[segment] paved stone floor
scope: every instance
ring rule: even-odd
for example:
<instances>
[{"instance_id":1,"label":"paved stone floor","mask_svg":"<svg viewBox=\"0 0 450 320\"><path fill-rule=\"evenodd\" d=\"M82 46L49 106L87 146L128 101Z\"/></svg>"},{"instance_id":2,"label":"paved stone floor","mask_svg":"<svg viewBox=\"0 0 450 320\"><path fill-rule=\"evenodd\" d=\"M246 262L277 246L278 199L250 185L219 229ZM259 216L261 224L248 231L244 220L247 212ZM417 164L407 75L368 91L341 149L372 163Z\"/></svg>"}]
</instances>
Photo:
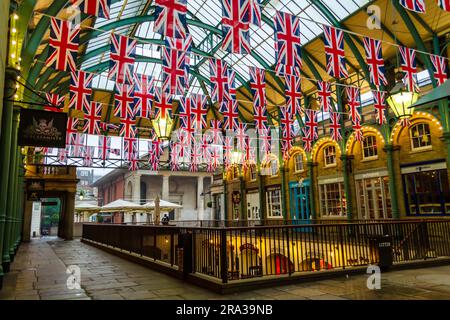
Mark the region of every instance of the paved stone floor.
<instances>
[{"instance_id":1,"label":"paved stone floor","mask_svg":"<svg viewBox=\"0 0 450 320\"><path fill-rule=\"evenodd\" d=\"M8 274L4 277L4 287L0 294L0 299L161 299L279 299L283 300L328 299L421 299L450 299L450 266L394 271L382 274L381 290L368 290L366 286L367 275L359 275L341 276L335 279L282 286L224 295L220 295L157 272L107 253L78 241L64 241L46 238L22 244ZM68 290L66 283L68 276L65 268L70 265L78 265L81 269L81 290Z\"/></svg>"}]
</instances>

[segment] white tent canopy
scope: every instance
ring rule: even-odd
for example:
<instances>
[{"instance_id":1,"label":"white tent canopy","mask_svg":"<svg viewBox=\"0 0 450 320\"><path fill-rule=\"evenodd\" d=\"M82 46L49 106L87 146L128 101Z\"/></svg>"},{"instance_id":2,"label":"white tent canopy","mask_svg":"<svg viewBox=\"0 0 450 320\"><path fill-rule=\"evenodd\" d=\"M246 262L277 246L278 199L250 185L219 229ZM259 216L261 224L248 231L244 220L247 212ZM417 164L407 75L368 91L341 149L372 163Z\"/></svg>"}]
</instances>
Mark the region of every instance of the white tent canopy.
<instances>
[{"instance_id":1,"label":"white tent canopy","mask_svg":"<svg viewBox=\"0 0 450 320\"><path fill-rule=\"evenodd\" d=\"M160 200L159 202L159 206L161 210L170 210L180 208L182 208L182 206L175 203L163 200ZM155 208L155 201L153 200L141 206L145 209L150 210L154 210Z\"/></svg>"},{"instance_id":2,"label":"white tent canopy","mask_svg":"<svg viewBox=\"0 0 450 320\"><path fill-rule=\"evenodd\" d=\"M89 203L80 203L75 206L75 211L96 211L100 210L100 207L97 206Z\"/></svg>"},{"instance_id":3,"label":"white tent canopy","mask_svg":"<svg viewBox=\"0 0 450 320\"><path fill-rule=\"evenodd\" d=\"M125 211L142 210L143 208L141 205L128 201L122 199L118 199L101 207L101 212Z\"/></svg>"}]
</instances>

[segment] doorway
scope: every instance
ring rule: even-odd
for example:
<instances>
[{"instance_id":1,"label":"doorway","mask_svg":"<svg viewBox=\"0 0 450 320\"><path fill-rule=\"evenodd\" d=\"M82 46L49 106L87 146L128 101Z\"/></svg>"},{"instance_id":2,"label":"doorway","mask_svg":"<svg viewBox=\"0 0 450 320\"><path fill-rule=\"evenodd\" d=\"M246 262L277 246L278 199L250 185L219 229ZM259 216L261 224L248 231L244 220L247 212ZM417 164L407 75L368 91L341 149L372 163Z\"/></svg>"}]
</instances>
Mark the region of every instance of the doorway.
<instances>
[{"instance_id":1,"label":"doorway","mask_svg":"<svg viewBox=\"0 0 450 320\"><path fill-rule=\"evenodd\" d=\"M41 202L41 217L40 232L41 236L58 236L61 217L61 198L43 198Z\"/></svg>"},{"instance_id":2,"label":"doorway","mask_svg":"<svg viewBox=\"0 0 450 320\"><path fill-rule=\"evenodd\" d=\"M310 179L306 179L301 182L289 182L291 205L290 203L291 219L298 223L310 223L310 217L311 213L310 206Z\"/></svg>"},{"instance_id":3,"label":"doorway","mask_svg":"<svg viewBox=\"0 0 450 320\"><path fill-rule=\"evenodd\" d=\"M390 194L388 191L388 177L378 177L374 178L370 178L357 180L357 196L359 216L362 219L387 219L392 218Z\"/></svg>"}]
</instances>

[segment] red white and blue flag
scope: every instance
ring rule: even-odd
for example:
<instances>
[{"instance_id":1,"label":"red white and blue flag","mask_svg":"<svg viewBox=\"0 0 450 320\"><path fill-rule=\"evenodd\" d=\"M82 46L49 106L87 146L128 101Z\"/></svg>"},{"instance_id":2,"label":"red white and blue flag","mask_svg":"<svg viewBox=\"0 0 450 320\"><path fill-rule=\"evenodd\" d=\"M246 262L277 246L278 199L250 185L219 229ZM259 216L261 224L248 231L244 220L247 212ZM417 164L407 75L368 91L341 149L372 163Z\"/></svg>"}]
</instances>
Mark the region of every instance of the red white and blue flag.
<instances>
[{"instance_id":1,"label":"red white and blue flag","mask_svg":"<svg viewBox=\"0 0 450 320\"><path fill-rule=\"evenodd\" d=\"M110 20L110 8L111 0L71 0L72 4L78 5L80 11L86 14L103 18Z\"/></svg>"},{"instance_id":2,"label":"red white and blue flag","mask_svg":"<svg viewBox=\"0 0 450 320\"><path fill-rule=\"evenodd\" d=\"M45 93L45 94L48 104L44 106L44 110L47 111L58 112L62 112L63 110L63 103L65 99L65 96L61 96L57 94L51 93Z\"/></svg>"},{"instance_id":3,"label":"red white and blue flag","mask_svg":"<svg viewBox=\"0 0 450 320\"><path fill-rule=\"evenodd\" d=\"M260 106L254 105L254 118L255 128L260 135L263 131L267 130L267 124L268 120L267 115L267 107L265 106Z\"/></svg>"},{"instance_id":4,"label":"red white and blue flag","mask_svg":"<svg viewBox=\"0 0 450 320\"><path fill-rule=\"evenodd\" d=\"M233 130L233 131L237 129L239 125L239 120L238 122L239 117L238 110L238 102L235 100L230 100L224 99L221 104L220 111L223 115L224 127L225 130Z\"/></svg>"},{"instance_id":5,"label":"red white and blue flag","mask_svg":"<svg viewBox=\"0 0 450 320\"><path fill-rule=\"evenodd\" d=\"M300 21L299 17L283 12L277 11L274 19L275 25L275 52L276 70L278 75L289 74L299 74L302 67L301 49L300 26Z\"/></svg>"},{"instance_id":6,"label":"red white and blue flag","mask_svg":"<svg viewBox=\"0 0 450 320\"><path fill-rule=\"evenodd\" d=\"M237 91L236 84L236 71L230 68L228 68L228 90L230 99L235 100L236 100L236 95Z\"/></svg>"},{"instance_id":7,"label":"red white and blue flag","mask_svg":"<svg viewBox=\"0 0 450 320\"><path fill-rule=\"evenodd\" d=\"M250 54L251 50L250 41L250 9L249 0L221 0L222 4L222 22L221 20L222 28L222 49L232 53L244 54L245 53Z\"/></svg>"},{"instance_id":8,"label":"red white and blue flag","mask_svg":"<svg viewBox=\"0 0 450 320\"><path fill-rule=\"evenodd\" d=\"M69 148L67 147L65 148L59 148L57 154L58 162L62 163L66 163L67 162L67 158L69 154Z\"/></svg>"},{"instance_id":9,"label":"red white and blue flag","mask_svg":"<svg viewBox=\"0 0 450 320\"><path fill-rule=\"evenodd\" d=\"M319 81L317 82L318 90L318 98L320 105L320 109L324 112L330 112L332 109L331 85L329 82L323 81Z\"/></svg>"},{"instance_id":10,"label":"red white and blue flag","mask_svg":"<svg viewBox=\"0 0 450 320\"><path fill-rule=\"evenodd\" d=\"M69 87L70 95L69 105L69 109L73 109L77 110L82 111L89 108L90 98L92 93L91 84L93 74L78 70L71 73L71 78Z\"/></svg>"},{"instance_id":11,"label":"red white and blue flag","mask_svg":"<svg viewBox=\"0 0 450 320\"><path fill-rule=\"evenodd\" d=\"M101 135L100 124L102 117L102 103L93 101L91 101L89 108L89 109L85 110L84 117L85 122L84 125L83 132L88 134L95 135Z\"/></svg>"},{"instance_id":12,"label":"red white and blue flag","mask_svg":"<svg viewBox=\"0 0 450 320\"><path fill-rule=\"evenodd\" d=\"M344 45L344 32L335 28L328 26L324 25L324 41L326 57L327 67L327 73L331 76L335 78L348 78L348 72L346 67Z\"/></svg>"},{"instance_id":13,"label":"red white and blue flag","mask_svg":"<svg viewBox=\"0 0 450 320\"><path fill-rule=\"evenodd\" d=\"M93 161L95 149L93 146L86 146L84 155L83 160L83 166L87 167L91 167L93 165Z\"/></svg>"},{"instance_id":14,"label":"red white and blue flag","mask_svg":"<svg viewBox=\"0 0 450 320\"><path fill-rule=\"evenodd\" d=\"M120 122L120 136L124 137L125 138L134 138L136 135L136 120L129 118L121 118Z\"/></svg>"},{"instance_id":15,"label":"red white and blue flag","mask_svg":"<svg viewBox=\"0 0 450 320\"><path fill-rule=\"evenodd\" d=\"M240 150L245 150L247 147L247 140L248 136L246 133L247 128L247 124L241 123L239 123L236 132L237 149Z\"/></svg>"},{"instance_id":16,"label":"red white and blue flag","mask_svg":"<svg viewBox=\"0 0 450 320\"><path fill-rule=\"evenodd\" d=\"M330 127L330 133L331 137L334 141L338 141L342 140L341 130L340 119L340 114L337 112L331 112L330 115L330 122L331 120Z\"/></svg>"},{"instance_id":17,"label":"red white and blue flag","mask_svg":"<svg viewBox=\"0 0 450 320\"><path fill-rule=\"evenodd\" d=\"M431 55L430 57L433 65L433 69L434 73L433 72L434 77L436 80L438 85L442 85L448 78L447 71L447 63L445 58L440 56L435 55Z\"/></svg>"},{"instance_id":18,"label":"red white and blue flag","mask_svg":"<svg viewBox=\"0 0 450 320\"><path fill-rule=\"evenodd\" d=\"M199 94L193 94L190 96L191 104L191 108L192 116L193 114L195 120L194 124L196 129L200 131L208 126L207 125L207 98L205 95Z\"/></svg>"},{"instance_id":19,"label":"red white and blue flag","mask_svg":"<svg viewBox=\"0 0 450 320\"><path fill-rule=\"evenodd\" d=\"M72 144L73 138L75 133L76 134L78 131L78 125L79 121L78 118L68 117L68 120L66 126L66 145Z\"/></svg>"},{"instance_id":20,"label":"red white and blue flag","mask_svg":"<svg viewBox=\"0 0 450 320\"><path fill-rule=\"evenodd\" d=\"M135 74L134 81L134 91L133 96L134 100L132 109L134 109L135 115L142 118L149 118L153 117L152 106L155 96L155 91L154 80L151 76L140 74Z\"/></svg>"},{"instance_id":21,"label":"red white and blue flag","mask_svg":"<svg viewBox=\"0 0 450 320\"><path fill-rule=\"evenodd\" d=\"M374 104L375 114L376 120L379 125L381 125L387 122L386 117L386 103L385 99L386 97L386 93L384 92L376 91L372 91L372 92L374 99Z\"/></svg>"},{"instance_id":22,"label":"red white and blue flag","mask_svg":"<svg viewBox=\"0 0 450 320\"><path fill-rule=\"evenodd\" d=\"M223 150L224 160L224 164L227 169L232 163L232 159L233 141L233 137L231 136L225 136Z\"/></svg>"},{"instance_id":23,"label":"red white and blue flag","mask_svg":"<svg viewBox=\"0 0 450 320\"><path fill-rule=\"evenodd\" d=\"M425 13L425 4L424 0L399 0L400 5L409 10L414 12L421 13Z\"/></svg>"},{"instance_id":24,"label":"red white and blue flag","mask_svg":"<svg viewBox=\"0 0 450 320\"><path fill-rule=\"evenodd\" d=\"M267 129L261 130L261 132L259 132L259 140L258 142L260 146L260 150L261 154L270 154L271 152L271 140L270 131L267 127Z\"/></svg>"},{"instance_id":25,"label":"red white and blue flag","mask_svg":"<svg viewBox=\"0 0 450 320\"><path fill-rule=\"evenodd\" d=\"M197 172L198 170L198 166L201 164L202 160L202 154L201 145L198 143L193 143L191 150L190 157L189 170L192 172Z\"/></svg>"},{"instance_id":26,"label":"red white and blue flag","mask_svg":"<svg viewBox=\"0 0 450 320\"><path fill-rule=\"evenodd\" d=\"M49 43L49 55L45 64L58 70L76 72L76 61L78 52L80 28L78 26L72 27L71 21L64 21L51 17L51 23Z\"/></svg>"},{"instance_id":27,"label":"red white and blue flag","mask_svg":"<svg viewBox=\"0 0 450 320\"><path fill-rule=\"evenodd\" d=\"M366 62L369 68L370 74L370 79L371 83L378 87L382 85L387 85L387 79L385 75L385 70L384 61L382 55L382 41L366 37L364 37L364 45L366 58Z\"/></svg>"},{"instance_id":28,"label":"red white and blue flag","mask_svg":"<svg viewBox=\"0 0 450 320\"><path fill-rule=\"evenodd\" d=\"M222 60L218 59L210 58L209 60L210 70L210 74L211 88L212 92L211 95L211 99L220 103L224 101L224 99L230 100L229 87L228 70L228 66L226 62Z\"/></svg>"},{"instance_id":29,"label":"red white and blue flag","mask_svg":"<svg viewBox=\"0 0 450 320\"><path fill-rule=\"evenodd\" d=\"M172 96L167 94L160 89L162 88L156 88L156 96L154 104L155 113L155 117L157 118L159 117L164 119L168 116L171 117L172 115Z\"/></svg>"},{"instance_id":30,"label":"red white and blue flag","mask_svg":"<svg viewBox=\"0 0 450 320\"><path fill-rule=\"evenodd\" d=\"M353 123L357 123L356 122L361 120L361 117L358 110L361 104L360 101L360 93L359 88L355 87L346 87L346 92L348 101L349 113L349 117L352 122Z\"/></svg>"},{"instance_id":31,"label":"red white and blue flag","mask_svg":"<svg viewBox=\"0 0 450 320\"><path fill-rule=\"evenodd\" d=\"M285 88L286 104L290 109L293 114L301 115L302 113L301 99L302 95L301 88L301 78L294 75L289 75L287 74L284 76L285 80Z\"/></svg>"},{"instance_id":32,"label":"red white and blue flag","mask_svg":"<svg viewBox=\"0 0 450 320\"><path fill-rule=\"evenodd\" d=\"M360 120L355 121L357 122L353 122L352 127L353 131L354 129L355 139L357 141L362 141L363 139L362 127L360 121Z\"/></svg>"},{"instance_id":33,"label":"red white and blue flag","mask_svg":"<svg viewBox=\"0 0 450 320\"><path fill-rule=\"evenodd\" d=\"M450 0L437 0L437 3L440 8L448 12L450 12Z\"/></svg>"},{"instance_id":34,"label":"red white and blue flag","mask_svg":"<svg viewBox=\"0 0 450 320\"><path fill-rule=\"evenodd\" d=\"M196 120L195 115L193 115L192 101L190 97L181 96L179 102L179 108L178 112L180 119L180 128L188 133L188 142L190 143L192 140L194 136L196 126L195 124Z\"/></svg>"},{"instance_id":35,"label":"red white and blue flag","mask_svg":"<svg viewBox=\"0 0 450 320\"><path fill-rule=\"evenodd\" d=\"M419 88L418 88L416 76L417 71L416 58L415 60L416 55L416 51L413 49L400 46L399 48L401 59L401 68L405 75L404 80L406 84L407 88L410 92L419 92Z\"/></svg>"},{"instance_id":36,"label":"red white and blue flag","mask_svg":"<svg viewBox=\"0 0 450 320\"><path fill-rule=\"evenodd\" d=\"M179 156L180 150L179 143L177 142L171 141L169 145L170 147L170 165L171 171L178 171L180 168Z\"/></svg>"},{"instance_id":37,"label":"red white and blue flag","mask_svg":"<svg viewBox=\"0 0 450 320\"><path fill-rule=\"evenodd\" d=\"M261 27L262 25L262 20L261 9L260 0L249 0L250 6L250 22L255 25Z\"/></svg>"},{"instance_id":38,"label":"red white and blue flag","mask_svg":"<svg viewBox=\"0 0 450 320\"><path fill-rule=\"evenodd\" d=\"M281 118L280 125L281 123L282 141L282 147L283 157L285 158L288 156L289 152L292 147L293 143L293 136L294 131L293 124L294 120L293 118L291 109L288 107L285 107L281 108Z\"/></svg>"},{"instance_id":39,"label":"red white and blue flag","mask_svg":"<svg viewBox=\"0 0 450 320\"><path fill-rule=\"evenodd\" d=\"M71 144L70 156L73 157L83 157L85 152L86 135L82 133L76 133L72 134L71 141L70 140Z\"/></svg>"},{"instance_id":40,"label":"red white and blue flag","mask_svg":"<svg viewBox=\"0 0 450 320\"><path fill-rule=\"evenodd\" d=\"M258 107L266 106L265 75L265 70L259 68L253 67L249 67L250 79L250 86L253 97L253 104L255 108Z\"/></svg>"},{"instance_id":41,"label":"red white and blue flag","mask_svg":"<svg viewBox=\"0 0 450 320\"><path fill-rule=\"evenodd\" d=\"M314 141L319 138L318 137L318 129L317 110L307 109L305 111L305 125L308 130L309 136L310 137L312 141Z\"/></svg>"},{"instance_id":42,"label":"red white and blue flag","mask_svg":"<svg viewBox=\"0 0 450 320\"><path fill-rule=\"evenodd\" d=\"M128 163L128 167L129 171L135 171L139 169L138 162L138 142L136 138L132 137L130 138L124 138L124 156Z\"/></svg>"},{"instance_id":43,"label":"red white and blue flag","mask_svg":"<svg viewBox=\"0 0 450 320\"><path fill-rule=\"evenodd\" d=\"M212 143L216 145L221 144L223 143L222 134L222 121L213 119L215 120L210 120L210 128L212 135Z\"/></svg>"},{"instance_id":44,"label":"red white and blue flag","mask_svg":"<svg viewBox=\"0 0 450 320\"><path fill-rule=\"evenodd\" d=\"M159 169L160 157L163 153L163 150L162 141L161 141L157 139L148 142L149 156L149 162L150 166L153 171L157 171Z\"/></svg>"},{"instance_id":45,"label":"red white and blue flag","mask_svg":"<svg viewBox=\"0 0 450 320\"><path fill-rule=\"evenodd\" d=\"M310 133L308 128L307 127L303 127L302 130L302 137L303 147L304 151L309 152L311 152L312 148L312 138L310 137Z\"/></svg>"},{"instance_id":46,"label":"red white and blue flag","mask_svg":"<svg viewBox=\"0 0 450 320\"><path fill-rule=\"evenodd\" d=\"M128 37L120 35L113 34L111 35L110 60L110 68L108 76L109 80L114 80L118 83L122 83L133 84L133 74L135 58L136 47L137 41Z\"/></svg>"},{"instance_id":47,"label":"red white and blue flag","mask_svg":"<svg viewBox=\"0 0 450 320\"><path fill-rule=\"evenodd\" d=\"M135 115L135 110L133 109L134 99L133 94L134 90L133 85L124 83L122 84L116 83L115 88L115 96L114 94L115 102L114 117L127 118L134 119Z\"/></svg>"},{"instance_id":48,"label":"red white and blue flag","mask_svg":"<svg viewBox=\"0 0 450 320\"><path fill-rule=\"evenodd\" d=\"M155 21L153 31L167 37L177 38L181 39L186 38L188 32L188 28L186 20L187 6L187 0L155 0Z\"/></svg>"},{"instance_id":49,"label":"red white and blue flag","mask_svg":"<svg viewBox=\"0 0 450 320\"><path fill-rule=\"evenodd\" d=\"M188 88L189 83L188 78L189 67L187 63L187 56L189 51L186 51L191 45L180 43L183 41L169 41L166 39L166 44L162 49L162 81L162 88L164 92L174 95L183 95ZM192 41L185 41L190 42Z\"/></svg>"},{"instance_id":50,"label":"red white and blue flag","mask_svg":"<svg viewBox=\"0 0 450 320\"><path fill-rule=\"evenodd\" d=\"M104 161L108 159L109 159L111 151L111 137L107 136L99 136L98 139L98 158L99 158Z\"/></svg>"}]
</instances>

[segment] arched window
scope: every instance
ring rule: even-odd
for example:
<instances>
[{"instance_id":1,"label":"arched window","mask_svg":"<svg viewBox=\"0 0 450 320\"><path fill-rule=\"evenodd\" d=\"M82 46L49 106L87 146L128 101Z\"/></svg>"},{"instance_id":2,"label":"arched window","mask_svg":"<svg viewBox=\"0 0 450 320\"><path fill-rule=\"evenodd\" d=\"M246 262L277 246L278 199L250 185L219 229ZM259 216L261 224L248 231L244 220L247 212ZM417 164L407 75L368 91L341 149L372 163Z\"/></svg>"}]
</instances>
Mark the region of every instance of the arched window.
<instances>
[{"instance_id":1,"label":"arched window","mask_svg":"<svg viewBox=\"0 0 450 320\"><path fill-rule=\"evenodd\" d=\"M430 127L429 124L425 123L420 123L413 125L410 129L411 150L426 149L430 149L432 144L431 141Z\"/></svg>"},{"instance_id":2,"label":"arched window","mask_svg":"<svg viewBox=\"0 0 450 320\"><path fill-rule=\"evenodd\" d=\"M366 136L365 136L362 143L363 159L376 159L378 156L377 144L376 137L375 135L368 135Z\"/></svg>"},{"instance_id":3,"label":"arched window","mask_svg":"<svg viewBox=\"0 0 450 320\"><path fill-rule=\"evenodd\" d=\"M336 164L336 149L334 145L330 145L330 146L325 147L324 152L324 161L325 167L331 166L335 166Z\"/></svg>"},{"instance_id":4,"label":"arched window","mask_svg":"<svg viewBox=\"0 0 450 320\"><path fill-rule=\"evenodd\" d=\"M276 159L272 159L270 162L271 175L274 176L278 175L279 167L278 160Z\"/></svg>"},{"instance_id":5,"label":"arched window","mask_svg":"<svg viewBox=\"0 0 450 320\"><path fill-rule=\"evenodd\" d=\"M299 153L294 156L294 168L295 172L299 172L304 171L304 163L303 154L301 153Z\"/></svg>"},{"instance_id":6,"label":"arched window","mask_svg":"<svg viewBox=\"0 0 450 320\"><path fill-rule=\"evenodd\" d=\"M250 164L250 181L256 181L257 179L257 174L256 165L252 164L251 166Z\"/></svg>"}]
</instances>

